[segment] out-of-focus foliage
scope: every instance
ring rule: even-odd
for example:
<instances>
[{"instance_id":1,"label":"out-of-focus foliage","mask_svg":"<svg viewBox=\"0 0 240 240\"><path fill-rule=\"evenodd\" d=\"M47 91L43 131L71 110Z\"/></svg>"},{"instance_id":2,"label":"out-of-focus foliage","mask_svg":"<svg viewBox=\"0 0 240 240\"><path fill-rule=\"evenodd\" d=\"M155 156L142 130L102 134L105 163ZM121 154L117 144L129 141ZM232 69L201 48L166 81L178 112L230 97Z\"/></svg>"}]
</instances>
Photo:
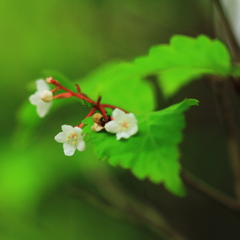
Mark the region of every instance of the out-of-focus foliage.
<instances>
[{"instance_id":1,"label":"out-of-focus foliage","mask_svg":"<svg viewBox=\"0 0 240 240\"><path fill-rule=\"evenodd\" d=\"M169 45L161 45L151 48L148 56L135 59L135 63L141 72L142 71L146 75L150 73L157 73L159 76L159 81L165 96L169 97L176 93L182 86L186 85L195 79L205 74L208 74L220 76L226 76L231 74L231 60L229 52L226 46L218 40L211 40L205 36L200 36L195 39L184 36L174 36L171 40Z\"/></svg>"},{"instance_id":2,"label":"out-of-focus foliage","mask_svg":"<svg viewBox=\"0 0 240 240\"><path fill-rule=\"evenodd\" d=\"M96 99L99 94L103 95L103 103L110 103L113 105L124 108L129 111L139 113L148 112L154 109L154 99L153 92L150 86L150 83L143 79L135 67L132 63L111 63L101 67L93 72L83 79L78 82L82 85L82 90L88 94L92 99Z\"/></svg>"}]
</instances>

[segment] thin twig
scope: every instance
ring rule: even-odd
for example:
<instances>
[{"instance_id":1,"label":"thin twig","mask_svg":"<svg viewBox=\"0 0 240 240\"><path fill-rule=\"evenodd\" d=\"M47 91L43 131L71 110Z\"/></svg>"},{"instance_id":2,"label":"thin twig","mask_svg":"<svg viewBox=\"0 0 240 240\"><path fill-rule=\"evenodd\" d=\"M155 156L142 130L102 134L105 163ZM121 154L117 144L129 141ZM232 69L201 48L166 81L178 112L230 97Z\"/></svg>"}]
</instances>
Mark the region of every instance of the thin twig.
<instances>
[{"instance_id":1,"label":"thin twig","mask_svg":"<svg viewBox=\"0 0 240 240\"><path fill-rule=\"evenodd\" d=\"M87 192L87 200L91 199L93 203L105 211L106 213L111 214L111 213L118 217L127 217L134 221L145 225L154 230L157 234L165 239L172 240L187 240L187 238L183 236L172 227L161 213L147 202L143 202L135 198L120 185L116 179L117 178L112 177L108 170L104 168L100 171L96 172L88 172L87 176L92 183L94 184L98 191L97 192L89 191L85 189L81 189L81 193L85 195Z\"/></svg>"},{"instance_id":2,"label":"thin twig","mask_svg":"<svg viewBox=\"0 0 240 240\"><path fill-rule=\"evenodd\" d=\"M240 202L219 191L212 187L207 184L190 173L186 170L183 170L181 175L183 180L185 184L191 187L199 192L204 195L212 199L226 207L233 210L237 212L240 212Z\"/></svg>"}]
</instances>

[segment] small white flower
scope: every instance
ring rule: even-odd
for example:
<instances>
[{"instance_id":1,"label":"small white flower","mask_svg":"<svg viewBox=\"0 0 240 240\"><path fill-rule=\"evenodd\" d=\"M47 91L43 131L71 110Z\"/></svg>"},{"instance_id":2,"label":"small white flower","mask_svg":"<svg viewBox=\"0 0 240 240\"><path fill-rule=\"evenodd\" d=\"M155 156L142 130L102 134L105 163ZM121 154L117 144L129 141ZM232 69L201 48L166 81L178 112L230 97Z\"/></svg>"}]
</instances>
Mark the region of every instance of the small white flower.
<instances>
[{"instance_id":1,"label":"small white flower","mask_svg":"<svg viewBox=\"0 0 240 240\"><path fill-rule=\"evenodd\" d=\"M112 114L113 118L113 120L105 124L105 130L111 133L116 133L117 139L118 140L120 140L122 138L128 139L131 136L137 133L138 129L137 120L133 113L127 113L129 114L124 113L122 110L115 108Z\"/></svg>"},{"instance_id":2,"label":"small white flower","mask_svg":"<svg viewBox=\"0 0 240 240\"><path fill-rule=\"evenodd\" d=\"M72 156L74 153L77 148L80 151L84 151L86 147L85 143L83 139L85 135L82 135L82 129L78 127L73 127L69 125L62 125L62 131L64 131L59 133L55 136L55 140L58 142L63 143L64 154L68 156Z\"/></svg>"},{"instance_id":3,"label":"small white flower","mask_svg":"<svg viewBox=\"0 0 240 240\"><path fill-rule=\"evenodd\" d=\"M37 112L40 117L44 117L47 113L48 112L50 107L51 107L51 102L44 102L41 98L41 97L45 90L49 90L49 86L48 85L45 81L46 80L41 79L36 81L37 90L34 94L29 97L29 100L31 104L36 105L37 109Z\"/></svg>"}]
</instances>

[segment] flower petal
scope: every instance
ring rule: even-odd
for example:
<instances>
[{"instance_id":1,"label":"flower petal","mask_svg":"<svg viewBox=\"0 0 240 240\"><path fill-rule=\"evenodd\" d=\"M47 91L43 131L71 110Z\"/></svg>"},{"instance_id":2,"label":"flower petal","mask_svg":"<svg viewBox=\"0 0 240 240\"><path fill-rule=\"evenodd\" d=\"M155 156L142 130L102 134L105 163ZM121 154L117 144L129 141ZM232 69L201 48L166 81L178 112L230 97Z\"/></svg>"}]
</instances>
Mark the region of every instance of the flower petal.
<instances>
[{"instance_id":1,"label":"flower petal","mask_svg":"<svg viewBox=\"0 0 240 240\"><path fill-rule=\"evenodd\" d=\"M80 151L84 151L86 147L86 145L84 141L82 140L80 140L77 145L77 149Z\"/></svg>"},{"instance_id":2,"label":"flower petal","mask_svg":"<svg viewBox=\"0 0 240 240\"><path fill-rule=\"evenodd\" d=\"M30 103L34 105L37 105L39 101L40 97L40 95L37 91L36 93L30 96L29 99Z\"/></svg>"},{"instance_id":3,"label":"flower petal","mask_svg":"<svg viewBox=\"0 0 240 240\"><path fill-rule=\"evenodd\" d=\"M138 125L136 124L134 125L131 127L130 127L128 132L130 135L131 136L137 133L138 131Z\"/></svg>"},{"instance_id":4,"label":"flower petal","mask_svg":"<svg viewBox=\"0 0 240 240\"><path fill-rule=\"evenodd\" d=\"M112 133L116 133L120 130L118 130L119 126L116 122L117 121L111 121L105 124L105 130L108 132Z\"/></svg>"},{"instance_id":5,"label":"flower petal","mask_svg":"<svg viewBox=\"0 0 240 240\"><path fill-rule=\"evenodd\" d=\"M48 103L43 102L41 99L40 100L37 106L37 112L40 117L44 117L48 112L51 106L51 103L50 102Z\"/></svg>"},{"instance_id":6,"label":"flower petal","mask_svg":"<svg viewBox=\"0 0 240 240\"><path fill-rule=\"evenodd\" d=\"M43 92L45 90L49 90L49 86L46 82L45 80L41 79L40 79L36 81L37 89L38 91Z\"/></svg>"},{"instance_id":7,"label":"flower petal","mask_svg":"<svg viewBox=\"0 0 240 240\"><path fill-rule=\"evenodd\" d=\"M116 109L115 108L112 114L112 115L115 121L116 118L118 121L124 120L125 116L126 118L126 113L125 113L121 110L117 108Z\"/></svg>"},{"instance_id":8,"label":"flower petal","mask_svg":"<svg viewBox=\"0 0 240 240\"><path fill-rule=\"evenodd\" d=\"M120 140L122 138L128 139L131 135L127 132L125 131L121 131L123 132L119 132L116 134L117 140Z\"/></svg>"},{"instance_id":9,"label":"flower petal","mask_svg":"<svg viewBox=\"0 0 240 240\"><path fill-rule=\"evenodd\" d=\"M76 127L73 128L75 133L80 137L82 132L82 128Z\"/></svg>"},{"instance_id":10,"label":"flower petal","mask_svg":"<svg viewBox=\"0 0 240 240\"><path fill-rule=\"evenodd\" d=\"M54 138L57 142L62 143L66 142L66 134L63 132L61 132L57 134Z\"/></svg>"},{"instance_id":11,"label":"flower petal","mask_svg":"<svg viewBox=\"0 0 240 240\"><path fill-rule=\"evenodd\" d=\"M63 125L62 126L62 131L66 133L68 133L72 131L73 131L73 127L69 125L65 125L67 124Z\"/></svg>"},{"instance_id":12,"label":"flower petal","mask_svg":"<svg viewBox=\"0 0 240 240\"><path fill-rule=\"evenodd\" d=\"M76 149L77 148L73 145L68 143L63 143L64 154L67 156L72 156L74 153Z\"/></svg>"},{"instance_id":13,"label":"flower petal","mask_svg":"<svg viewBox=\"0 0 240 240\"><path fill-rule=\"evenodd\" d=\"M137 120L134 114L132 113L126 114L127 116L127 122L130 124L136 124L137 122Z\"/></svg>"}]
</instances>

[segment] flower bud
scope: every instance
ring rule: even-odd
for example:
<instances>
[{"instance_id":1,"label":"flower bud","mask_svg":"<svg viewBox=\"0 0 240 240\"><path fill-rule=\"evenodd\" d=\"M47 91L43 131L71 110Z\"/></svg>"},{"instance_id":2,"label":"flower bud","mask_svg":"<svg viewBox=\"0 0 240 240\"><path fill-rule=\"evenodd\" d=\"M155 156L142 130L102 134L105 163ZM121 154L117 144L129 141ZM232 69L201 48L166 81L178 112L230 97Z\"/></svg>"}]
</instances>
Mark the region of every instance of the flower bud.
<instances>
[{"instance_id":1,"label":"flower bud","mask_svg":"<svg viewBox=\"0 0 240 240\"><path fill-rule=\"evenodd\" d=\"M51 83L53 79L51 76L49 77L47 77L46 80L47 83Z\"/></svg>"},{"instance_id":2,"label":"flower bud","mask_svg":"<svg viewBox=\"0 0 240 240\"><path fill-rule=\"evenodd\" d=\"M103 116L103 115L99 113L95 113L93 116L93 121L98 124L101 125L102 124L101 119Z\"/></svg>"},{"instance_id":3,"label":"flower bud","mask_svg":"<svg viewBox=\"0 0 240 240\"><path fill-rule=\"evenodd\" d=\"M95 132L98 132L102 130L103 129L105 128L103 127L97 123L93 123L95 124L90 128Z\"/></svg>"},{"instance_id":4,"label":"flower bud","mask_svg":"<svg viewBox=\"0 0 240 240\"><path fill-rule=\"evenodd\" d=\"M53 93L52 92L48 90L44 90L44 91L41 96L42 101L47 102L51 102L53 98Z\"/></svg>"}]
</instances>

